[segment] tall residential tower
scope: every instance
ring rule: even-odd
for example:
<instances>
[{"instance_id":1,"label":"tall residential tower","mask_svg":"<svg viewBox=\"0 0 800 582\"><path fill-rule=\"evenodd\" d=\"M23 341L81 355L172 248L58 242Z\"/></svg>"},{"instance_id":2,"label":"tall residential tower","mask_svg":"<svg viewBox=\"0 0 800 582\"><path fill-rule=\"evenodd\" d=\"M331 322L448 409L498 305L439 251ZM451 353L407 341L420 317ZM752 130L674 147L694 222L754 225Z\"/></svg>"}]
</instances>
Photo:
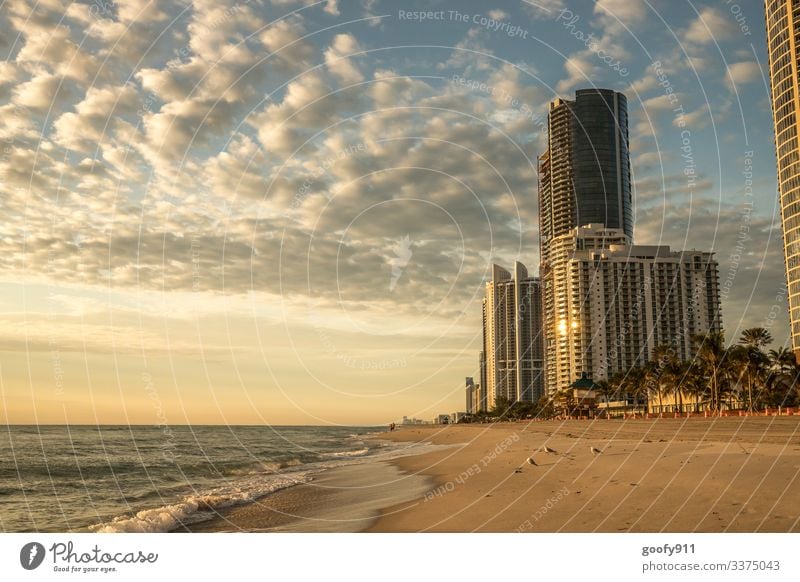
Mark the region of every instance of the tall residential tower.
<instances>
[{"instance_id":1,"label":"tall residential tower","mask_svg":"<svg viewBox=\"0 0 800 582\"><path fill-rule=\"evenodd\" d=\"M798 131L800 124L800 50L800 0L765 0L766 21L772 102L777 158L778 181L780 196L792 345L796 357L800 360L800 145Z\"/></svg>"},{"instance_id":2,"label":"tall residential tower","mask_svg":"<svg viewBox=\"0 0 800 582\"><path fill-rule=\"evenodd\" d=\"M539 158L540 275L542 283L544 344L546 357L546 389L550 394L563 387L561 380L575 375L575 363L569 354L573 351L563 327L571 319L568 312L568 283L565 278L567 260L574 249L572 234L577 227L588 224L605 225L614 238L607 243L630 244L633 236L633 218L629 152L627 101L624 95L613 90L592 88L578 90L574 101L558 99L550 103L548 118L548 148Z\"/></svg>"},{"instance_id":3,"label":"tall residential tower","mask_svg":"<svg viewBox=\"0 0 800 582\"><path fill-rule=\"evenodd\" d=\"M691 361L696 354L695 335L721 331L718 263L711 252L695 251L674 251L665 245L630 245L622 231L590 223L556 239L556 244L566 250L566 259L558 265L554 276L556 288L564 291L564 306L557 311L556 341L551 359L556 364L547 370L548 387L554 392L567 388L584 373L595 381L608 380L615 372L625 372L655 359L656 347L669 347L681 361Z\"/></svg>"},{"instance_id":4,"label":"tall residential tower","mask_svg":"<svg viewBox=\"0 0 800 582\"><path fill-rule=\"evenodd\" d=\"M603 89L578 90L574 101L558 99L550 104L548 120L548 149L539 159L540 246L546 385L547 395L554 395L585 375L595 381L606 380L618 372L626 372L653 359L657 347L670 347L683 361L694 358L694 335L721 331L718 265L711 252L671 250L668 246L633 245L633 217L628 140L627 101L623 94Z\"/></svg>"},{"instance_id":5,"label":"tall residential tower","mask_svg":"<svg viewBox=\"0 0 800 582\"><path fill-rule=\"evenodd\" d=\"M543 395L544 382L543 373L544 362L541 325L542 320L540 286L539 280L528 276L526 268L520 263L516 263L513 276L506 270L496 265L492 265L492 280L486 283L483 311L483 327L484 347L482 357L482 394L486 400L485 405L489 410L494 406L497 398L505 398L512 402L521 401L534 402Z\"/></svg>"},{"instance_id":6,"label":"tall residential tower","mask_svg":"<svg viewBox=\"0 0 800 582\"><path fill-rule=\"evenodd\" d=\"M575 101L560 99L551 102L548 118L548 149L539 159L540 248L543 262L548 262L550 242L555 237L566 234L578 226L592 223L623 230L629 238L633 238L633 219L628 140L627 100L623 94L608 89L583 89L576 91Z\"/></svg>"}]
</instances>

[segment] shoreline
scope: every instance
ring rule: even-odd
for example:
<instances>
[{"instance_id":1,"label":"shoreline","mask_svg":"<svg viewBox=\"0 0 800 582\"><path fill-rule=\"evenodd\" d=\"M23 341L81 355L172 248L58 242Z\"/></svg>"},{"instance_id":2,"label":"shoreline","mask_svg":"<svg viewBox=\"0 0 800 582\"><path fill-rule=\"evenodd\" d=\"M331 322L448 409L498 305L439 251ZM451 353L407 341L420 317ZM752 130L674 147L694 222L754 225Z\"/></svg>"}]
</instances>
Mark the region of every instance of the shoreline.
<instances>
[{"instance_id":1,"label":"shoreline","mask_svg":"<svg viewBox=\"0 0 800 582\"><path fill-rule=\"evenodd\" d=\"M448 445L438 450L328 470L313 481L268 495L252 504L228 509L213 520L188 526L187 531L488 532L779 532L800 531L800 511L793 506L800 492L800 417L723 417L678 419L566 421L440 426L407 426L372 437L399 443ZM535 452L546 444L558 453ZM532 453L537 467L525 462ZM594 456L591 445L604 451Z\"/></svg>"},{"instance_id":2,"label":"shoreline","mask_svg":"<svg viewBox=\"0 0 800 582\"><path fill-rule=\"evenodd\" d=\"M271 493L247 503L218 509L214 518L181 525L171 533L200 532L357 532L366 530L385 510L388 505L413 502L432 487L433 480L425 475L404 473L393 461L406 456L429 454L440 447L420 447L413 441L409 447L388 451L387 455L360 458L348 464L318 470L311 479ZM384 438L388 433L376 433L363 438L374 441L389 440Z\"/></svg>"}]
</instances>

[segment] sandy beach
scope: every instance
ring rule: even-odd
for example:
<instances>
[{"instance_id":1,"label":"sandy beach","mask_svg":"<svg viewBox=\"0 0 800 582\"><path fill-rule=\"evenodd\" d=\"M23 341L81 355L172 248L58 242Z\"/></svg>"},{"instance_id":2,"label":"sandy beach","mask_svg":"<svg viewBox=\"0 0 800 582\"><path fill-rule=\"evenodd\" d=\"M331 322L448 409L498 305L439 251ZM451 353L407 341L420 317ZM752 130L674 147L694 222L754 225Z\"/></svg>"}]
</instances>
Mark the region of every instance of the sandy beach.
<instances>
[{"instance_id":1,"label":"sandy beach","mask_svg":"<svg viewBox=\"0 0 800 582\"><path fill-rule=\"evenodd\" d=\"M423 442L450 446L425 454L331 470L313 482L276 493L250 505L224 512L218 519L188 528L194 531L528 532L800 532L800 417L751 417L743 418L634 420L558 421L511 424L401 427L397 432L379 435L383 439L404 442ZM554 449L554 453L537 452L544 446ZM526 462L532 454L536 467ZM592 454L590 446L603 452Z\"/></svg>"}]
</instances>

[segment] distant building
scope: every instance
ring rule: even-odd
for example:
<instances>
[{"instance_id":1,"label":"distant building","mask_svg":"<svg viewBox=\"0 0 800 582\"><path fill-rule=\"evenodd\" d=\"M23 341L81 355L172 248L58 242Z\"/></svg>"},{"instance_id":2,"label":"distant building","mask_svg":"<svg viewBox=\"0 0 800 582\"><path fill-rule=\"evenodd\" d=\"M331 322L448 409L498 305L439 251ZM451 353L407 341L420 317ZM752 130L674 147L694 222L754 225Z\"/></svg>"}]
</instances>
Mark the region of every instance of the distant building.
<instances>
[{"instance_id":1,"label":"distant building","mask_svg":"<svg viewBox=\"0 0 800 582\"><path fill-rule=\"evenodd\" d=\"M511 402L522 401L534 402L543 395L544 359L542 337L541 290L538 278L529 277L526 268L517 261L513 275L497 265L492 265L492 280L486 283L483 307L483 330L484 344L481 372L484 377L482 390L486 408L491 409L498 397L508 398Z\"/></svg>"},{"instance_id":2,"label":"distant building","mask_svg":"<svg viewBox=\"0 0 800 582\"><path fill-rule=\"evenodd\" d=\"M578 228L552 241L555 248L551 280L554 288L551 317L547 320L548 358L548 390L553 394L568 387L584 375L595 382L609 378L618 371L624 371L652 360L656 346L672 346L678 359L691 360L696 353L691 336L721 330L718 263L710 252L694 251L673 251L667 246L629 245L626 235L620 230L592 224Z\"/></svg>"},{"instance_id":3,"label":"distant building","mask_svg":"<svg viewBox=\"0 0 800 582\"><path fill-rule=\"evenodd\" d=\"M800 358L800 109L800 86L798 82L800 75L800 4L795 0L767 0L765 4L767 37L772 103L781 209L781 214L792 345L796 357Z\"/></svg>"},{"instance_id":4,"label":"distant building","mask_svg":"<svg viewBox=\"0 0 800 582\"><path fill-rule=\"evenodd\" d=\"M480 384L475 384L473 377L466 377L465 387L466 403L466 408L467 414L475 414L481 411L485 410L485 398L482 397Z\"/></svg>"},{"instance_id":5,"label":"distant building","mask_svg":"<svg viewBox=\"0 0 800 582\"><path fill-rule=\"evenodd\" d=\"M450 414L450 423L452 424L456 424L460 422L467 416L467 412L455 412Z\"/></svg>"},{"instance_id":6,"label":"distant building","mask_svg":"<svg viewBox=\"0 0 800 582\"><path fill-rule=\"evenodd\" d=\"M448 414L439 414L434 418L433 423L442 425L445 424L450 424L450 415Z\"/></svg>"},{"instance_id":7,"label":"distant building","mask_svg":"<svg viewBox=\"0 0 800 582\"><path fill-rule=\"evenodd\" d=\"M479 354L479 364L480 382L476 391L478 398L476 404L476 412L487 412L489 408L488 406L486 389L487 385L486 372L486 364L485 353L482 349ZM483 345L486 346L486 328L485 324L486 318L485 309L486 311L486 305L484 300L483 305Z\"/></svg>"}]
</instances>

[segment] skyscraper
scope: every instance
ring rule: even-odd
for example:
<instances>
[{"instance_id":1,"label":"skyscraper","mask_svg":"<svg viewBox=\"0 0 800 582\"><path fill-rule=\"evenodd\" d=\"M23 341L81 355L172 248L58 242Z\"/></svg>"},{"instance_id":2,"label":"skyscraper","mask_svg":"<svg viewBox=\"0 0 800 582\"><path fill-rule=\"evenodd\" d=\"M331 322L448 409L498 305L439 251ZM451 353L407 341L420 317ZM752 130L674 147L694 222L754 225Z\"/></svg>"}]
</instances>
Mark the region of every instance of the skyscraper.
<instances>
[{"instance_id":1,"label":"skyscraper","mask_svg":"<svg viewBox=\"0 0 800 582\"><path fill-rule=\"evenodd\" d=\"M567 312L567 282L565 278L567 255L574 250L571 235L578 226L589 224L599 224L613 230L614 239L606 242L627 244L633 241L633 223L628 130L627 101L624 95L612 89L578 89L575 100L557 99L550 103L548 118L548 148L539 158L540 273L542 288L544 318L543 322L547 392L552 393L562 384L558 381L575 373L567 336L559 330L570 318Z\"/></svg>"},{"instance_id":2,"label":"skyscraper","mask_svg":"<svg viewBox=\"0 0 800 582\"><path fill-rule=\"evenodd\" d=\"M486 399L486 406L492 409L498 397L506 398L510 401L536 401L543 393L544 378L543 373L544 362L541 325L541 300L539 279L528 276L527 269L517 261L513 277L508 271L496 265L492 265L492 278L486 285L483 312L483 330L484 344L482 364L483 387L482 392Z\"/></svg>"},{"instance_id":3,"label":"skyscraper","mask_svg":"<svg viewBox=\"0 0 800 582\"><path fill-rule=\"evenodd\" d=\"M618 92L601 89L578 90L574 101L558 99L551 103L548 119L548 148L539 160L540 245L546 387L549 396L567 388L584 374L597 382L651 360L657 346L669 346L680 359L691 359L694 353L692 335L721 330L718 266L711 252L675 252L666 246L634 246L626 97Z\"/></svg>"},{"instance_id":4,"label":"skyscraper","mask_svg":"<svg viewBox=\"0 0 800 582\"><path fill-rule=\"evenodd\" d=\"M798 136L800 109L800 66L798 46L800 42L800 0L765 0L768 51L773 114L777 155L778 182L780 194L781 210L792 344L795 356L800 359L800 144Z\"/></svg>"},{"instance_id":5,"label":"skyscraper","mask_svg":"<svg viewBox=\"0 0 800 582\"><path fill-rule=\"evenodd\" d=\"M633 234L633 221L628 142L627 100L623 94L607 89L583 89L576 91L575 101L560 99L551 102L548 117L548 149L539 159L540 248L543 264L549 261L549 243L553 238L567 233L578 226L593 223L621 230L632 240Z\"/></svg>"}]
</instances>

